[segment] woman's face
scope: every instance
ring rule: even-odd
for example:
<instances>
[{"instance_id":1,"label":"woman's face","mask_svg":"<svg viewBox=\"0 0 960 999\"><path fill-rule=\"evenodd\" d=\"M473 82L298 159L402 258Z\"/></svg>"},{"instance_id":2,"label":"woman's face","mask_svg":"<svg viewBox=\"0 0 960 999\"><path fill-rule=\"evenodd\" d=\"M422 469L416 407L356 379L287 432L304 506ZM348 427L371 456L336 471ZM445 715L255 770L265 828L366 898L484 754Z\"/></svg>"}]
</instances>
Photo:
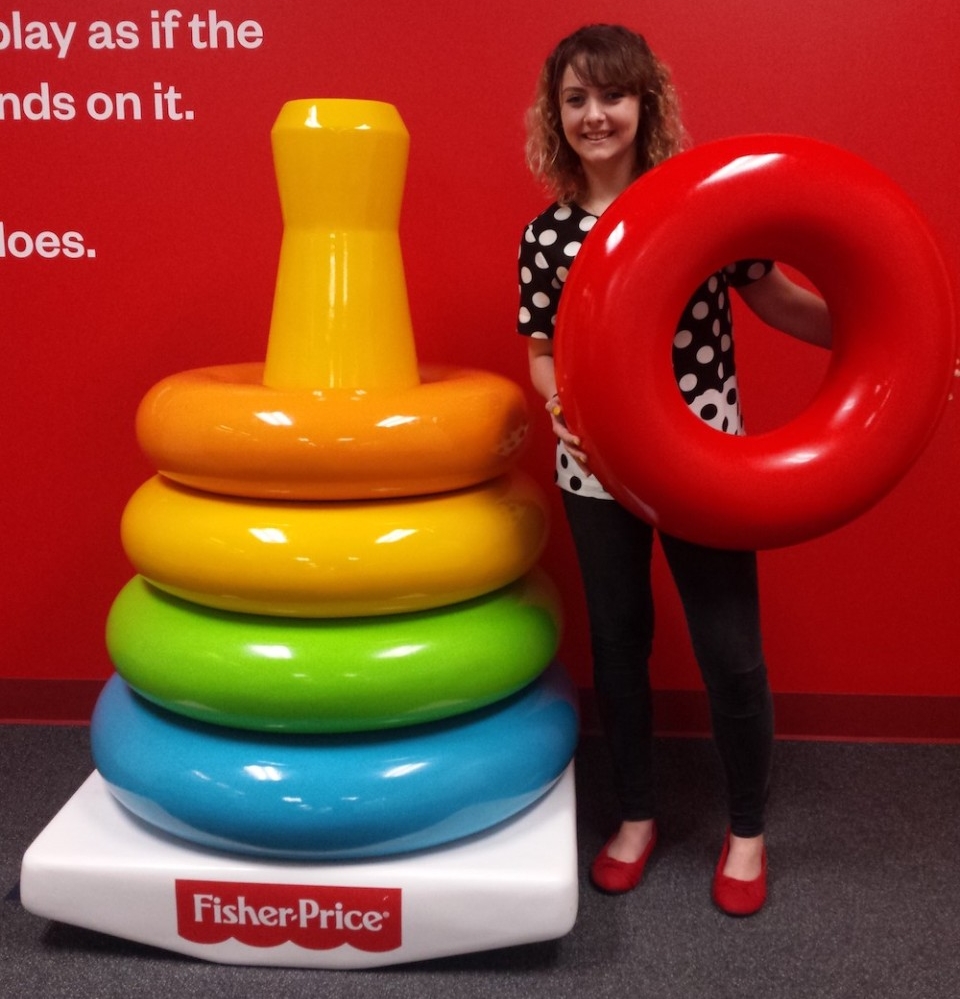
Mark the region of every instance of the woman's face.
<instances>
[{"instance_id":1,"label":"woman's face","mask_svg":"<svg viewBox=\"0 0 960 999\"><path fill-rule=\"evenodd\" d=\"M566 139L585 167L601 169L623 168L631 172L636 168L636 150L635 143L640 117L640 98L615 87L599 87L583 84L573 66L568 65L561 79L559 96L561 123Z\"/></svg>"}]
</instances>

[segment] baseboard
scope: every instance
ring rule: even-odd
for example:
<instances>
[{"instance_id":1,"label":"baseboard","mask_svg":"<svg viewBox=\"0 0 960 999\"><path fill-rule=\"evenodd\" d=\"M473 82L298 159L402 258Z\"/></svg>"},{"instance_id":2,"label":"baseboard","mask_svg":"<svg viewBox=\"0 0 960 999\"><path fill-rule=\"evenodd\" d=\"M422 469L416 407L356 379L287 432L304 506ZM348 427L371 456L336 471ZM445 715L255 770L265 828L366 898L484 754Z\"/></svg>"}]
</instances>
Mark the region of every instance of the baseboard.
<instances>
[{"instance_id":1,"label":"baseboard","mask_svg":"<svg viewBox=\"0 0 960 999\"><path fill-rule=\"evenodd\" d=\"M41 724L84 724L89 722L94 707L105 680L83 679L14 679L0 678L0 723Z\"/></svg>"},{"instance_id":2,"label":"baseboard","mask_svg":"<svg viewBox=\"0 0 960 999\"><path fill-rule=\"evenodd\" d=\"M960 743L960 697L902 696L888 695L775 693L776 730L778 738L853 741ZM87 724L105 680L79 679L0 679L0 723L39 724ZM710 722L706 697L702 691L657 690L654 694L656 732L664 736L704 737L710 734ZM592 689L581 689L581 704L584 732L593 733L600 731Z\"/></svg>"},{"instance_id":3,"label":"baseboard","mask_svg":"<svg viewBox=\"0 0 960 999\"><path fill-rule=\"evenodd\" d=\"M775 693L775 732L779 739L799 739L849 741L960 743L960 697L948 697L841 694L813 694ZM659 690L654 692L655 731L662 736L707 737L711 730L708 704L704 691ZM582 729L586 732L599 732L599 722L592 690L581 690Z\"/></svg>"}]
</instances>

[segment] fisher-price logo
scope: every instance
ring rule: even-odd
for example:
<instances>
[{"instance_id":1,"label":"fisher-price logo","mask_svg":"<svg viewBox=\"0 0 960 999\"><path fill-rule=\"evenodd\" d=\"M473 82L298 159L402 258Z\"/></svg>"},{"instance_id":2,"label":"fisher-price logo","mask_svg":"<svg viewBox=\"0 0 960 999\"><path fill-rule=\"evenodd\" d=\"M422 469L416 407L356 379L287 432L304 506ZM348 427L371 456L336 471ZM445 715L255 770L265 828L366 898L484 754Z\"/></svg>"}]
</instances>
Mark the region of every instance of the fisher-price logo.
<instances>
[{"instance_id":1,"label":"fisher-price logo","mask_svg":"<svg viewBox=\"0 0 960 999\"><path fill-rule=\"evenodd\" d=\"M401 946L401 889L342 887L176 880L178 932L182 938L198 944L218 944L232 938L245 945L262 948L279 946L289 941L308 950L327 950L343 945L370 952L387 952Z\"/></svg>"}]
</instances>

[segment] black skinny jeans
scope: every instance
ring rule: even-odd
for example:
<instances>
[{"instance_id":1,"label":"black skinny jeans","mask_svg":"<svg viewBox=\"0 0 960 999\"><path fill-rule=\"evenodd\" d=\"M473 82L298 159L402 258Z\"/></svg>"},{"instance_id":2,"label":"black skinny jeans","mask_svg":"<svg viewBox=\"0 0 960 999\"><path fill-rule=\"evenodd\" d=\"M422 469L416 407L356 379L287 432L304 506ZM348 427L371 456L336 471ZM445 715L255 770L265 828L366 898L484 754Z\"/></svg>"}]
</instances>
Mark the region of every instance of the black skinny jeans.
<instances>
[{"instance_id":1,"label":"black skinny jeans","mask_svg":"<svg viewBox=\"0 0 960 999\"><path fill-rule=\"evenodd\" d=\"M622 820L640 820L654 817L652 770L653 720L648 665L654 633L654 607L650 569L654 530L613 501L579 496L564 491L562 495L584 583L591 636L595 689L600 719L609 744ZM661 544L681 599L694 651L708 694L714 738L726 776L731 830L737 836L750 837L762 834L773 743L773 708L761 643L756 553L708 548L661 534Z\"/></svg>"}]
</instances>

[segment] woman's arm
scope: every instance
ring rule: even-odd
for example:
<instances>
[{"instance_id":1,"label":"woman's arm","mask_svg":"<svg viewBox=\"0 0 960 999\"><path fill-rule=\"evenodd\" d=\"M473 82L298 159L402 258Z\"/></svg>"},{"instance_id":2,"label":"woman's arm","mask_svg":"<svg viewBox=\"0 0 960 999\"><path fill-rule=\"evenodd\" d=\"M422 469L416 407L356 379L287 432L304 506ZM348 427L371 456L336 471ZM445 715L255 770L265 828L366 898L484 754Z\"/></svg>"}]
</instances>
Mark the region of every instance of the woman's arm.
<instances>
[{"instance_id":1,"label":"woman's arm","mask_svg":"<svg viewBox=\"0 0 960 999\"><path fill-rule=\"evenodd\" d=\"M553 433L563 441L568 451L577 462L586 468L587 458L585 454L580 448L580 439L568 429L564 421L557 390L554 364L552 340L543 338L529 338L528 343L528 358L530 378L533 386L546 400L545 407L551 418Z\"/></svg>"},{"instance_id":2,"label":"woman's arm","mask_svg":"<svg viewBox=\"0 0 960 999\"><path fill-rule=\"evenodd\" d=\"M767 324L803 341L819 346L829 348L832 341L832 326L827 306L823 299L791 281L778 267L774 266L772 270L761 279L737 289L741 296L755 314Z\"/></svg>"}]
</instances>

